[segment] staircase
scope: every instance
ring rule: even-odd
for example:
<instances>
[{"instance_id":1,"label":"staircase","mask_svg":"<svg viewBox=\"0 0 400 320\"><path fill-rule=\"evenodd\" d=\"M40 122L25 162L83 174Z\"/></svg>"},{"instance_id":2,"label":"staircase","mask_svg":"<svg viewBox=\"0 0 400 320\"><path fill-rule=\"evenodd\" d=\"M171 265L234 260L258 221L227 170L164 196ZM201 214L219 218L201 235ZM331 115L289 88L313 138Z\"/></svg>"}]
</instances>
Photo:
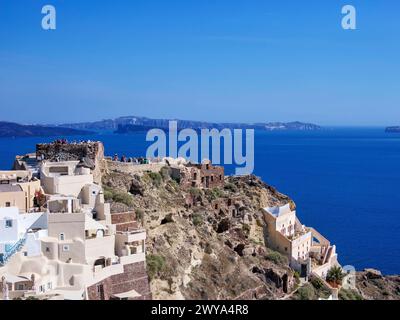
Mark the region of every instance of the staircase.
<instances>
[{"instance_id":1,"label":"staircase","mask_svg":"<svg viewBox=\"0 0 400 320\"><path fill-rule=\"evenodd\" d=\"M0 266L4 266L9 260L12 256L21 250L24 245L26 241L26 235L24 235L24 237L17 241L8 251L3 254L0 254Z\"/></svg>"}]
</instances>

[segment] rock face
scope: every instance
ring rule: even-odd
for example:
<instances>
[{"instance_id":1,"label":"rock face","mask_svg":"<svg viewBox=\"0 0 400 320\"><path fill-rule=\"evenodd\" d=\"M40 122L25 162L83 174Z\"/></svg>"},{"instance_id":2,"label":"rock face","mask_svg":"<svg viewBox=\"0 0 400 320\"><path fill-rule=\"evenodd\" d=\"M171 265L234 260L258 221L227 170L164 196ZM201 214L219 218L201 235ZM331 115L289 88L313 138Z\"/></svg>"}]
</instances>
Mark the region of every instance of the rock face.
<instances>
[{"instance_id":1,"label":"rock face","mask_svg":"<svg viewBox=\"0 0 400 320\"><path fill-rule=\"evenodd\" d=\"M291 200L263 182L255 176L233 177L225 178L225 187L209 189L184 188L169 176L168 169L164 168L158 173L149 173L141 175L128 175L124 173L107 171L103 176L103 185L124 192L133 191L132 202L129 208L133 210L139 209L144 211L143 223L148 232L147 253L148 272L151 278L151 291L153 299L279 299L294 288L293 272L285 263L268 258L272 251L265 247L264 238L264 224L259 208L287 203ZM212 205L215 200L222 199L236 199L244 209L237 211L233 217L229 211L217 209Z\"/></svg>"},{"instance_id":2,"label":"rock face","mask_svg":"<svg viewBox=\"0 0 400 320\"><path fill-rule=\"evenodd\" d=\"M400 300L400 276L383 276L380 271L372 269L366 269L362 272L358 272L356 279L356 286L359 292L363 299L372 300Z\"/></svg>"},{"instance_id":3,"label":"rock face","mask_svg":"<svg viewBox=\"0 0 400 320\"><path fill-rule=\"evenodd\" d=\"M142 221L148 233L147 250L147 271L151 279L150 287L153 299L272 299L303 298L306 292L313 299L328 298L331 293L323 289L318 281L309 283L296 295L292 295L296 285L294 273L288 266L287 259L266 247L264 240L265 224L258 208L289 203L294 210L296 206L291 199L254 176L226 177L222 188L204 189L181 187L169 174L169 169L164 167L158 172L149 172L140 174L109 170L103 172L103 186L117 190L130 196L131 202L123 204L117 201L111 202L115 212L130 211L142 214ZM339 295L341 299L400 299L400 276L383 276L378 270L368 269L362 272L357 273L356 290L341 290Z\"/></svg>"}]
</instances>

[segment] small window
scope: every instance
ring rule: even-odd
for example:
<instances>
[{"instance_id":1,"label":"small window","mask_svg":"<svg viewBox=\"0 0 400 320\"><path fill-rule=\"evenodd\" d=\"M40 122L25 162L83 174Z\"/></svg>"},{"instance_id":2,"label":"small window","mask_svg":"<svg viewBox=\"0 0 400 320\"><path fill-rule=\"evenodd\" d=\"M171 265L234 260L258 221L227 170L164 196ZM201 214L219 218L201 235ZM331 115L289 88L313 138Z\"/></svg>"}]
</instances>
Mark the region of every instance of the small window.
<instances>
[{"instance_id":1,"label":"small window","mask_svg":"<svg viewBox=\"0 0 400 320\"><path fill-rule=\"evenodd\" d=\"M100 294L103 290L103 285L101 284L99 285L97 285L97 293Z\"/></svg>"},{"instance_id":2,"label":"small window","mask_svg":"<svg viewBox=\"0 0 400 320\"><path fill-rule=\"evenodd\" d=\"M50 253L48 252L50 252L50 248L48 247L46 247L46 252Z\"/></svg>"},{"instance_id":3,"label":"small window","mask_svg":"<svg viewBox=\"0 0 400 320\"><path fill-rule=\"evenodd\" d=\"M10 202L6 202L5 205L7 207L11 207L11 203Z\"/></svg>"},{"instance_id":4,"label":"small window","mask_svg":"<svg viewBox=\"0 0 400 320\"><path fill-rule=\"evenodd\" d=\"M63 245L62 250L63 248L63 252L68 252L70 249L69 245Z\"/></svg>"},{"instance_id":5,"label":"small window","mask_svg":"<svg viewBox=\"0 0 400 320\"><path fill-rule=\"evenodd\" d=\"M18 284L17 289L17 290L21 290L19 291L24 290L24 285L22 284Z\"/></svg>"},{"instance_id":6,"label":"small window","mask_svg":"<svg viewBox=\"0 0 400 320\"><path fill-rule=\"evenodd\" d=\"M5 225L6 228L12 228L13 224L13 221L11 220L6 220Z\"/></svg>"},{"instance_id":7,"label":"small window","mask_svg":"<svg viewBox=\"0 0 400 320\"><path fill-rule=\"evenodd\" d=\"M28 256L28 252L24 251L26 252L23 253L26 258Z\"/></svg>"},{"instance_id":8,"label":"small window","mask_svg":"<svg viewBox=\"0 0 400 320\"><path fill-rule=\"evenodd\" d=\"M50 291L52 288L52 284L50 281L47 286L47 287Z\"/></svg>"},{"instance_id":9,"label":"small window","mask_svg":"<svg viewBox=\"0 0 400 320\"><path fill-rule=\"evenodd\" d=\"M65 234L64 233L60 233L59 238L60 241L64 241L65 239Z\"/></svg>"}]
</instances>

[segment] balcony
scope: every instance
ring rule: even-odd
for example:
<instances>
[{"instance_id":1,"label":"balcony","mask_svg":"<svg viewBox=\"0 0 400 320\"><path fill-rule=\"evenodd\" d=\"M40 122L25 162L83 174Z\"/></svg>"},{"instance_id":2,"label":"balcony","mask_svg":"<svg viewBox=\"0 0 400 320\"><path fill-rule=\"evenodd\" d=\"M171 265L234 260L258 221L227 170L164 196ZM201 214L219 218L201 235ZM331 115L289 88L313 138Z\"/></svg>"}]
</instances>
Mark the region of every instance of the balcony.
<instances>
[{"instance_id":1,"label":"balcony","mask_svg":"<svg viewBox=\"0 0 400 320\"><path fill-rule=\"evenodd\" d=\"M123 242L130 243L138 241L142 241L146 240L146 230L144 229L133 229L135 230L123 231L117 231L117 235L120 237Z\"/></svg>"}]
</instances>

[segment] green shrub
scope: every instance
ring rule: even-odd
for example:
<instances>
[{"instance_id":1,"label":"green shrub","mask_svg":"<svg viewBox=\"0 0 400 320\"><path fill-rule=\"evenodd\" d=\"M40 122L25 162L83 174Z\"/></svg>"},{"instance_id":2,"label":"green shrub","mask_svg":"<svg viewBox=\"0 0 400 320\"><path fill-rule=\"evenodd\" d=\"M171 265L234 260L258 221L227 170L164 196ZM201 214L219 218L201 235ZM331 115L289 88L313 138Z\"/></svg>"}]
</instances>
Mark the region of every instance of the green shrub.
<instances>
[{"instance_id":1,"label":"green shrub","mask_svg":"<svg viewBox=\"0 0 400 320\"><path fill-rule=\"evenodd\" d=\"M288 264L288 260L287 257L284 256L278 252L276 251L274 251L266 255L266 259L271 261L275 263L276 264Z\"/></svg>"},{"instance_id":2,"label":"green shrub","mask_svg":"<svg viewBox=\"0 0 400 320\"><path fill-rule=\"evenodd\" d=\"M103 191L104 197L106 201L113 201L115 202L122 203L130 207L133 206L134 202L132 195L127 192L121 191L111 188L107 186L103 186Z\"/></svg>"},{"instance_id":3,"label":"green shrub","mask_svg":"<svg viewBox=\"0 0 400 320\"><path fill-rule=\"evenodd\" d=\"M363 300L362 296L356 291L351 289L347 289L341 288L338 295L340 300Z\"/></svg>"},{"instance_id":4,"label":"green shrub","mask_svg":"<svg viewBox=\"0 0 400 320\"><path fill-rule=\"evenodd\" d=\"M160 173L156 172L149 172L148 175L150 178L153 184L158 187L162 185L161 184L163 180L162 175Z\"/></svg>"},{"instance_id":5,"label":"green shrub","mask_svg":"<svg viewBox=\"0 0 400 320\"><path fill-rule=\"evenodd\" d=\"M151 279L160 274L160 273L163 269L165 266L165 259L163 256L150 254L146 258L147 268L147 272L150 278Z\"/></svg>"},{"instance_id":6,"label":"green shrub","mask_svg":"<svg viewBox=\"0 0 400 320\"><path fill-rule=\"evenodd\" d=\"M201 214L196 213L192 215L192 221L195 226L201 225L203 222L203 218Z\"/></svg>"},{"instance_id":7,"label":"green shrub","mask_svg":"<svg viewBox=\"0 0 400 320\"><path fill-rule=\"evenodd\" d=\"M232 183L226 183L224 187L224 189L232 192L236 192L237 191L237 187Z\"/></svg>"},{"instance_id":8,"label":"green shrub","mask_svg":"<svg viewBox=\"0 0 400 320\"><path fill-rule=\"evenodd\" d=\"M132 195L131 195L128 193L121 192L117 192L113 195L113 199L115 202L122 203L130 207L133 206L134 203Z\"/></svg>"},{"instance_id":9,"label":"green shrub","mask_svg":"<svg viewBox=\"0 0 400 320\"><path fill-rule=\"evenodd\" d=\"M322 298L327 299L332 293L331 291L321 279L317 277L313 276L312 277L310 281L311 284L314 288L316 290L317 296Z\"/></svg>"},{"instance_id":10,"label":"green shrub","mask_svg":"<svg viewBox=\"0 0 400 320\"><path fill-rule=\"evenodd\" d=\"M298 289L295 295L295 297L299 300L313 300L317 297L315 297L315 292L313 288L310 284L307 284L302 287Z\"/></svg>"},{"instance_id":11,"label":"green shrub","mask_svg":"<svg viewBox=\"0 0 400 320\"><path fill-rule=\"evenodd\" d=\"M113 194L112 192L108 190L104 190L104 197L105 201L108 201L113 200Z\"/></svg>"},{"instance_id":12,"label":"green shrub","mask_svg":"<svg viewBox=\"0 0 400 320\"><path fill-rule=\"evenodd\" d=\"M221 189L217 188L212 188L214 189L207 189L206 191L206 195L209 200L210 201L215 200L224 196L224 194Z\"/></svg>"}]
</instances>

